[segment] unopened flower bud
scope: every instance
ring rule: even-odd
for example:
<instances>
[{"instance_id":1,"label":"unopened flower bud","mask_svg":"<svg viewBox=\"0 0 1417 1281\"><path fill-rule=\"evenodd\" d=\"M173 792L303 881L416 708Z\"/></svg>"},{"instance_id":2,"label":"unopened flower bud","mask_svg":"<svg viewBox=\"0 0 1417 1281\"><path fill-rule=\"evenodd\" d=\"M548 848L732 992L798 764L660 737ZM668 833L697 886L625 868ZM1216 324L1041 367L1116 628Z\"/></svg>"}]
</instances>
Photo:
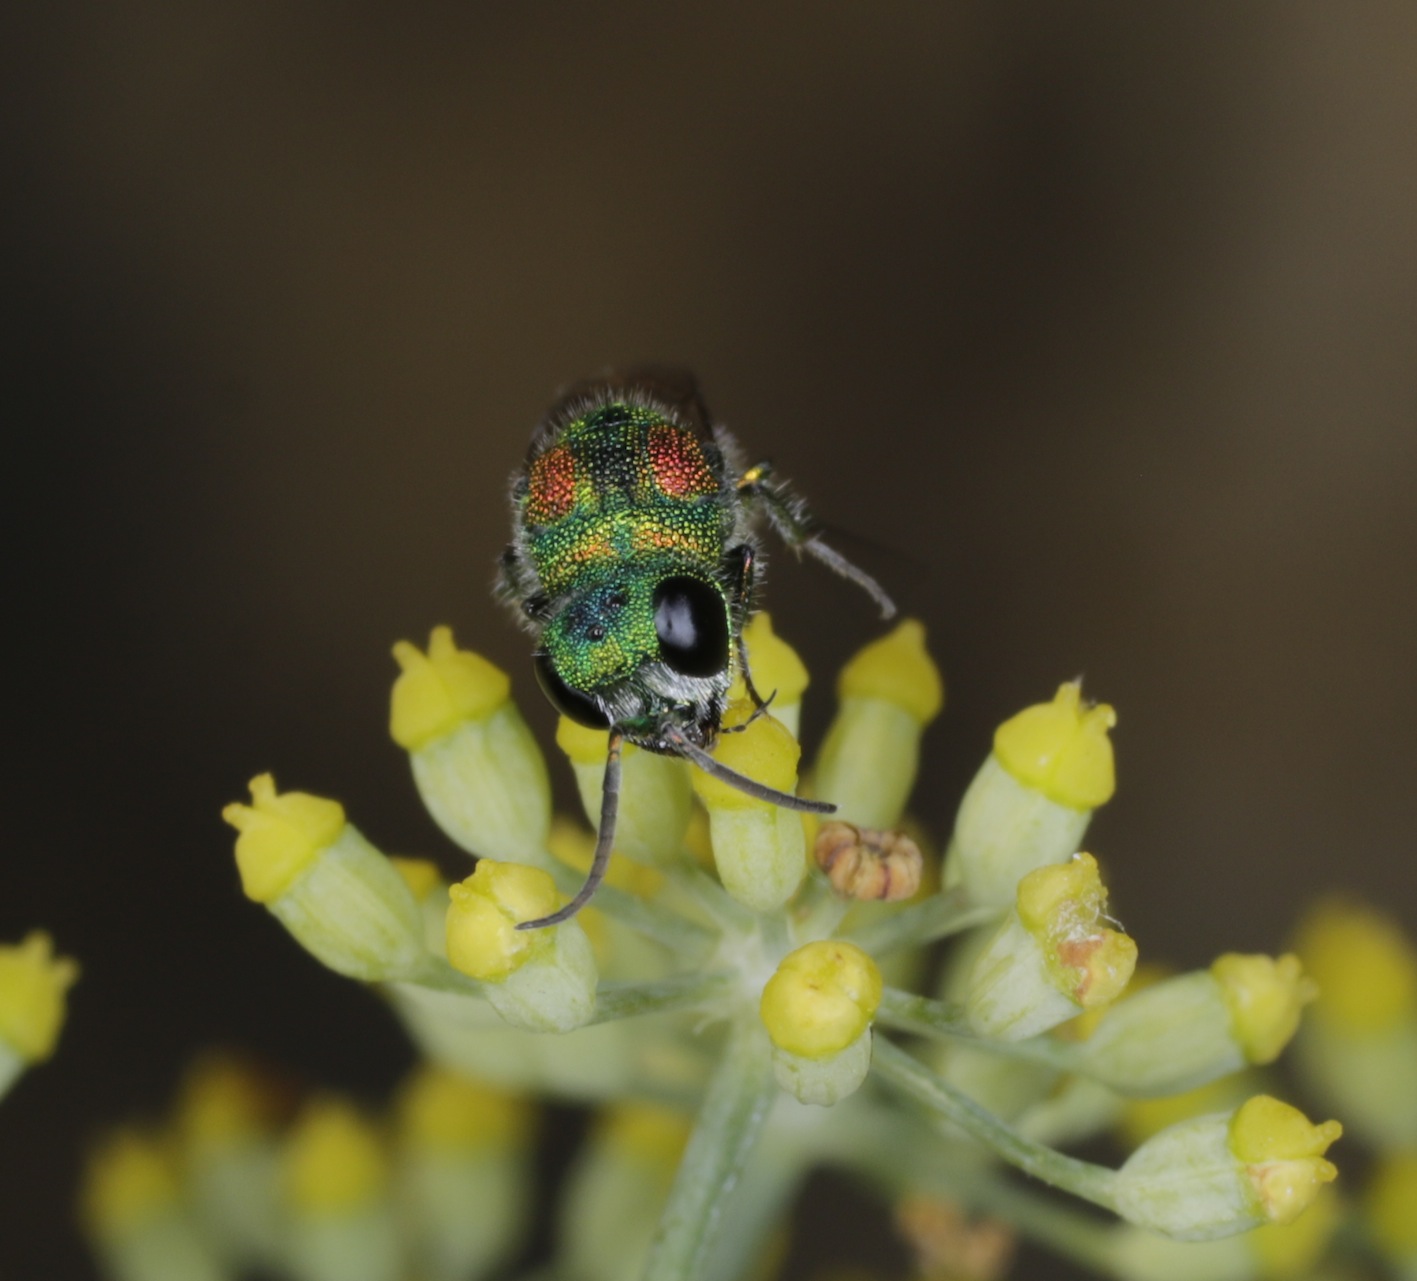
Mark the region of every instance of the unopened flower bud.
<instances>
[{"instance_id":1,"label":"unopened flower bud","mask_svg":"<svg viewBox=\"0 0 1417 1281\"><path fill-rule=\"evenodd\" d=\"M1083 705L1079 681L1063 683L1052 702L1028 707L997 729L993 749L969 787L959 809L943 876L947 887L963 884L974 902L1002 907L1012 902L1019 880L1037 867L1064 862L1079 849L1093 810L1108 800L1115 789L1113 752L1108 732L1117 722L1113 709L1105 704Z\"/></svg>"},{"instance_id":2,"label":"unopened flower bud","mask_svg":"<svg viewBox=\"0 0 1417 1281\"><path fill-rule=\"evenodd\" d=\"M780 1085L805 1103L829 1105L858 1089L869 1068L871 1052L871 1025L883 991L882 975L871 956L844 940L830 939L807 944L786 956L764 988L760 1003L760 1016L772 1042L774 1070Z\"/></svg>"},{"instance_id":3,"label":"unopened flower bud","mask_svg":"<svg viewBox=\"0 0 1417 1281\"><path fill-rule=\"evenodd\" d=\"M724 886L737 900L761 912L783 905L797 889L806 872L806 844L801 814L758 799L697 769L692 774L693 787L708 812L715 863ZM754 717L751 704L731 703L713 754L718 761L750 779L785 793L795 792L800 749L794 737L769 714Z\"/></svg>"},{"instance_id":4,"label":"unopened flower bud","mask_svg":"<svg viewBox=\"0 0 1417 1281\"><path fill-rule=\"evenodd\" d=\"M1374 1239L1383 1253L1396 1267L1404 1278L1417 1276L1417 1149L1386 1154L1381 1158L1365 1193L1364 1202L1365 1215Z\"/></svg>"},{"instance_id":5,"label":"unopened flower bud","mask_svg":"<svg viewBox=\"0 0 1417 1281\"><path fill-rule=\"evenodd\" d=\"M185 1075L176 1118L189 1195L204 1230L217 1245L222 1257L236 1268L273 1268L280 1248L280 1231L275 1173L277 1161L275 1133L284 1098L271 1082L243 1061L224 1055L209 1055L198 1061Z\"/></svg>"},{"instance_id":6,"label":"unopened flower bud","mask_svg":"<svg viewBox=\"0 0 1417 1281\"><path fill-rule=\"evenodd\" d=\"M742 637L754 686L763 700L770 700L770 712L794 737L798 737L802 696L809 684L809 673L795 650L774 632L769 615L766 611L758 611L743 629ZM734 701L749 698L741 671L736 677L729 698Z\"/></svg>"},{"instance_id":7,"label":"unopened flower bud","mask_svg":"<svg viewBox=\"0 0 1417 1281\"><path fill-rule=\"evenodd\" d=\"M78 965L71 959L54 956L51 937L42 931L32 931L20 944L0 946L0 1095L4 1094L25 1068L51 1057L66 1016L66 993L78 977Z\"/></svg>"},{"instance_id":8,"label":"unopened flower bud","mask_svg":"<svg viewBox=\"0 0 1417 1281\"><path fill-rule=\"evenodd\" d=\"M828 731L813 775L816 793L837 805L837 818L866 827L886 829L898 826L918 770L920 741L924 727L937 716L944 703L944 687L938 670L926 651L924 625L909 618L884 637L864 647L844 668L838 681L839 710Z\"/></svg>"},{"instance_id":9,"label":"unopened flower bud","mask_svg":"<svg viewBox=\"0 0 1417 1281\"><path fill-rule=\"evenodd\" d=\"M402 671L393 688L390 728L393 739L409 753L415 781L425 805L443 831L463 848L479 856L535 864L544 861L544 846L551 813L549 780L543 755L511 697L508 675L477 654L456 647L449 627L434 627L426 654L408 642L398 642L392 652Z\"/></svg>"},{"instance_id":10,"label":"unopened flower bud","mask_svg":"<svg viewBox=\"0 0 1417 1281\"><path fill-rule=\"evenodd\" d=\"M223 809L223 818L238 831L236 858L246 896L264 905L310 953L334 971L364 981L395 979L411 973L425 958L421 912L406 883L388 859L345 821L343 808L333 801L298 792L277 793L272 775L266 774L251 780L252 805L234 803Z\"/></svg>"},{"instance_id":11,"label":"unopened flower bud","mask_svg":"<svg viewBox=\"0 0 1417 1281\"><path fill-rule=\"evenodd\" d=\"M1392 918L1370 907L1341 900L1328 900L1316 905L1299 929L1295 947L1318 987L1317 999L1296 1043L1297 1059L1312 1089L1363 1139L1378 1148L1417 1147L1417 985L1417 951Z\"/></svg>"},{"instance_id":12,"label":"unopened flower bud","mask_svg":"<svg viewBox=\"0 0 1417 1281\"><path fill-rule=\"evenodd\" d=\"M223 1281L227 1274L184 1211L173 1157L167 1146L155 1137L133 1130L123 1130L111 1136L89 1155L81 1191L81 1215L87 1235L109 1274L129 1281Z\"/></svg>"},{"instance_id":13,"label":"unopened flower bud","mask_svg":"<svg viewBox=\"0 0 1417 1281\"><path fill-rule=\"evenodd\" d=\"M581 926L573 919L538 930L518 930L517 925L553 914L561 904L549 873L514 863L502 864L483 858L471 876L450 888L451 903L447 916L447 958L456 969L484 982L486 997L503 1019L518 1026L540 1031L568 1031L587 1022L595 1010L597 972L591 946Z\"/></svg>"},{"instance_id":14,"label":"unopened flower bud","mask_svg":"<svg viewBox=\"0 0 1417 1281\"><path fill-rule=\"evenodd\" d=\"M332 1098L315 1101L304 1110L289 1138L283 1161L281 1188L287 1208L286 1248L288 1264L298 1281L398 1281L404 1275L397 1227L389 1194L389 1164L381 1137L373 1124L347 1103Z\"/></svg>"},{"instance_id":15,"label":"unopened flower bud","mask_svg":"<svg viewBox=\"0 0 1417 1281\"><path fill-rule=\"evenodd\" d=\"M690 1134L690 1119L682 1113L649 1103L626 1103L613 1106L598 1116L587 1144L572 1167L558 1217L566 1258L574 1259L576 1276L584 1281L615 1281L640 1274L668 1192Z\"/></svg>"},{"instance_id":16,"label":"unopened flower bud","mask_svg":"<svg viewBox=\"0 0 1417 1281\"><path fill-rule=\"evenodd\" d=\"M433 1281L450 1281L490 1275L509 1259L525 1233L531 1208L531 1140L535 1114L525 1099L437 1067L418 1068L401 1089L397 1108L400 1199L417 1253L417 1274Z\"/></svg>"},{"instance_id":17,"label":"unopened flower bud","mask_svg":"<svg viewBox=\"0 0 1417 1281\"><path fill-rule=\"evenodd\" d=\"M898 902L912 898L920 888L923 866L921 851L915 841L903 831L882 831L859 828L852 824L829 820L819 826L813 845L813 859L839 897L863 901Z\"/></svg>"},{"instance_id":18,"label":"unopened flower bud","mask_svg":"<svg viewBox=\"0 0 1417 1281\"><path fill-rule=\"evenodd\" d=\"M1125 987L1135 966L1137 948L1131 937L1103 925L1107 897L1093 856L1082 852L1066 864L1045 866L1029 874L1017 886L1017 904L972 966L966 1006L968 1020L978 1035L1017 1041L1038 1034L1086 1010L1113 1001Z\"/></svg>"},{"instance_id":19,"label":"unopened flower bud","mask_svg":"<svg viewBox=\"0 0 1417 1281\"><path fill-rule=\"evenodd\" d=\"M692 813L693 795L687 763L677 757L646 751L631 744L623 745L621 791L614 850L639 863L652 865L678 861ZM563 716L557 725L556 740L571 762L584 810L592 824L598 826L608 747L608 731L584 727Z\"/></svg>"},{"instance_id":20,"label":"unopened flower bud","mask_svg":"<svg viewBox=\"0 0 1417 1281\"><path fill-rule=\"evenodd\" d=\"M1298 1216L1337 1172L1323 1155L1343 1131L1335 1120L1313 1125L1297 1110L1269 1096L1259 1094L1231 1114L1211 1114L1174 1125L1140 1146L1118 1172L1115 1189L1117 1211L1130 1221L1183 1240L1207 1240L1241 1232L1263 1223L1288 1223Z\"/></svg>"},{"instance_id":21,"label":"unopened flower bud","mask_svg":"<svg viewBox=\"0 0 1417 1281\"><path fill-rule=\"evenodd\" d=\"M1298 958L1232 954L1220 956L1209 969L1166 979L1119 1001L1106 1011L1092 1035L1072 1047L1071 1066L1125 1094L1140 1096L1174 1095L1250 1065L1265 1065L1275 1060L1297 1028L1302 1007L1313 995L1313 984L1304 978Z\"/></svg>"}]
</instances>

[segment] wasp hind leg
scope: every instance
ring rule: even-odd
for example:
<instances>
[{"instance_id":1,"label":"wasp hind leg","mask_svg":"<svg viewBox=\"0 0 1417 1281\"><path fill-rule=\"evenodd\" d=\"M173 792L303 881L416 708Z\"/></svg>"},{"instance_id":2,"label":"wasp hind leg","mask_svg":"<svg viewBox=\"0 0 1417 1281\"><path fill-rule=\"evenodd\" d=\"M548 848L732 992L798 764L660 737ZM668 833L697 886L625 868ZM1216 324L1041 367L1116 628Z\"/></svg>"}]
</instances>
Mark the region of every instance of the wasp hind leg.
<instances>
[{"instance_id":1,"label":"wasp hind leg","mask_svg":"<svg viewBox=\"0 0 1417 1281\"><path fill-rule=\"evenodd\" d=\"M771 464L764 462L751 467L739 481L737 491L742 500L759 505L779 537L796 552L809 554L840 576L854 583L867 593L879 608L883 619L891 619L897 611L894 602L877 581L822 540L815 521L805 504L783 486L773 482Z\"/></svg>"}]
</instances>

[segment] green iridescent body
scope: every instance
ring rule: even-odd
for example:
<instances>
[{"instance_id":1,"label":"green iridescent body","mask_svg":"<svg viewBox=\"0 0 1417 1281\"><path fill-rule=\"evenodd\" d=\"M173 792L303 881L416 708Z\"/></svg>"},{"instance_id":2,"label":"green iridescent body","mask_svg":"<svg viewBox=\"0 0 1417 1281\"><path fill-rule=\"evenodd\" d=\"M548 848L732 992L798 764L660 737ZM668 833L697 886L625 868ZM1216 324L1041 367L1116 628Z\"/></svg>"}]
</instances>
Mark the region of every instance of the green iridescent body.
<instances>
[{"instance_id":1,"label":"green iridescent body","mask_svg":"<svg viewBox=\"0 0 1417 1281\"><path fill-rule=\"evenodd\" d=\"M513 538L500 561L500 592L538 638L534 661L538 679L553 706L575 722L608 730L599 832L590 874L580 892L560 911L517 928L540 928L570 917L589 899L610 860L618 806L622 742L683 758L751 796L788 808L830 813L832 805L779 792L722 766L711 754L734 677L740 670L759 713L767 708L752 684L742 639L761 553L753 525L764 516L794 549L807 552L869 591L887 618L895 608L877 584L820 540L804 507L773 479L767 463L743 470L731 437L711 424L693 376L666 370L644 370L577 386L553 407L534 438L526 467L513 478Z\"/></svg>"},{"instance_id":2,"label":"green iridescent body","mask_svg":"<svg viewBox=\"0 0 1417 1281\"><path fill-rule=\"evenodd\" d=\"M659 410L616 402L596 409L566 425L555 445L533 462L521 508L526 534L525 549L544 590L551 598L573 592L597 621L585 629L570 629L557 664L563 679L578 689L593 690L629 676L643 661L659 656L652 597L655 584L674 574L689 574L717 584L719 567L736 524L732 483L725 479L720 451L667 421ZM604 638L593 637L596 625L607 629Z\"/></svg>"}]
</instances>

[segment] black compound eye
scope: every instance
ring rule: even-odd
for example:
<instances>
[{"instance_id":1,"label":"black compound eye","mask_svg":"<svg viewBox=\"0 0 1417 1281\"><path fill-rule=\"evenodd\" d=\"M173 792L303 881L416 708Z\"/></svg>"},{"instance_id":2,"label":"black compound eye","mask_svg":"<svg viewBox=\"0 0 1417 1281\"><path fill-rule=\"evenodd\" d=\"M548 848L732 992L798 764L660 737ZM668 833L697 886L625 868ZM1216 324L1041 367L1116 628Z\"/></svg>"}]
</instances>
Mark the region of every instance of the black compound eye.
<instances>
[{"instance_id":1,"label":"black compound eye","mask_svg":"<svg viewBox=\"0 0 1417 1281\"><path fill-rule=\"evenodd\" d=\"M662 661L680 676L707 677L721 673L727 668L729 656L729 631L726 602L719 591L700 580L688 577L673 577L660 582L654 593L654 619Z\"/></svg>"},{"instance_id":2,"label":"black compound eye","mask_svg":"<svg viewBox=\"0 0 1417 1281\"><path fill-rule=\"evenodd\" d=\"M540 652L534 656L534 668L538 682L544 694L556 710L574 722L588 728L608 729L611 724L607 715L593 698L568 686L557 674L548 655Z\"/></svg>"}]
</instances>

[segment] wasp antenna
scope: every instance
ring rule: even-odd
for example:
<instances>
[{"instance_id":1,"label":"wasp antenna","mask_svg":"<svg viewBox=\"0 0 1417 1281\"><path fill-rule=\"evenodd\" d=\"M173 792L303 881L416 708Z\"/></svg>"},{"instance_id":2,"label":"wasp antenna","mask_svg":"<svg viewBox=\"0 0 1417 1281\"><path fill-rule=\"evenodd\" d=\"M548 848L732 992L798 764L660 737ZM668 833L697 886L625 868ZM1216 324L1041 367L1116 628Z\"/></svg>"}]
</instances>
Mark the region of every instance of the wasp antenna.
<instances>
[{"instance_id":1,"label":"wasp antenna","mask_svg":"<svg viewBox=\"0 0 1417 1281\"><path fill-rule=\"evenodd\" d=\"M875 579L818 538L812 537L800 542L800 548L820 561L837 574L855 583L865 591L879 607L882 619L889 620L896 615L898 609L892 599Z\"/></svg>"},{"instance_id":2,"label":"wasp antenna","mask_svg":"<svg viewBox=\"0 0 1417 1281\"><path fill-rule=\"evenodd\" d=\"M591 866L586 880L572 900L556 912L546 917L517 924L517 930L534 930L558 924L574 916L593 896L604 878L611 858L617 821L621 776L622 734L612 731L610 735L603 785L598 837Z\"/></svg>"},{"instance_id":3,"label":"wasp antenna","mask_svg":"<svg viewBox=\"0 0 1417 1281\"><path fill-rule=\"evenodd\" d=\"M678 732L671 730L666 736L676 752L684 756L706 773L752 797L783 808L797 811L826 814L835 812L837 807L832 803L802 798L764 785L724 765Z\"/></svg>"}]
</instances>

